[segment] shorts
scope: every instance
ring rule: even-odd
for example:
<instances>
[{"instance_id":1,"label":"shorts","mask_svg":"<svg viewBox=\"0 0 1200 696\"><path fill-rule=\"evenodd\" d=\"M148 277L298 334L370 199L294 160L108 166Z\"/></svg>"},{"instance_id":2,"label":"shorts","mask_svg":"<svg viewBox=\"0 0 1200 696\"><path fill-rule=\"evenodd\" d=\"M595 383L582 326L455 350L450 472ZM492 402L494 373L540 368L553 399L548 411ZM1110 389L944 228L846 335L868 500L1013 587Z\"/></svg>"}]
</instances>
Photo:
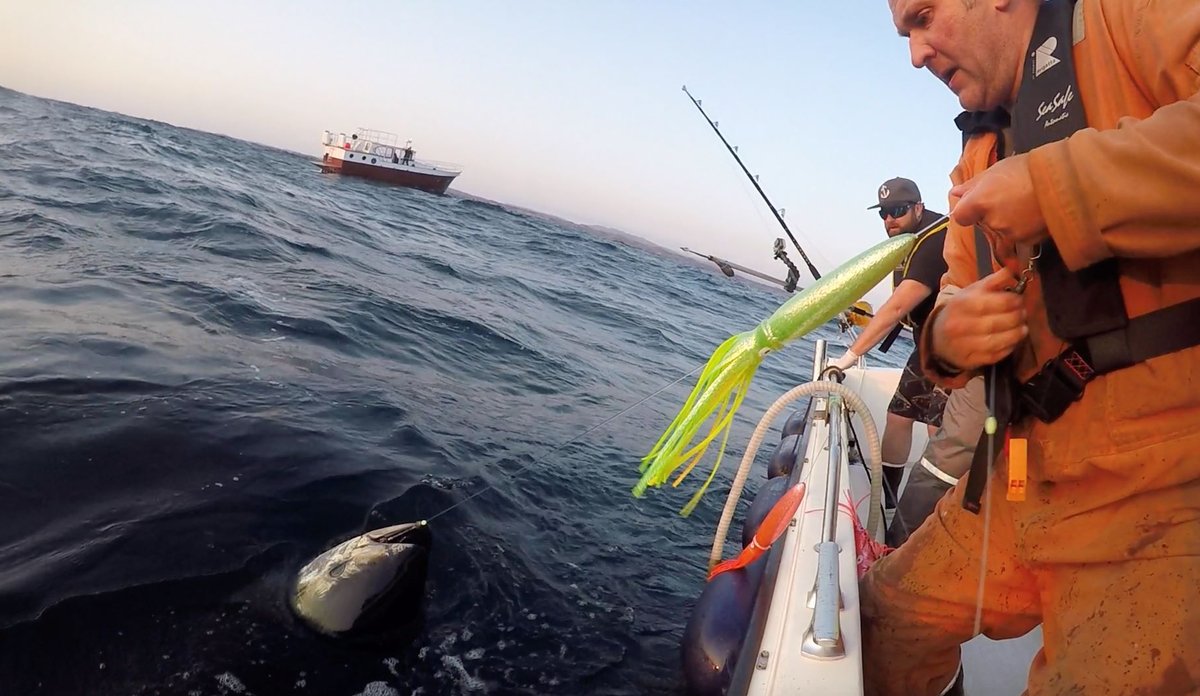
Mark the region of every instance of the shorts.
<instances>
[{"instance_id":1,"label":"shorts","mask_svg":"<svg viewBox=\"0 0 1200 696\"><path fill-rule=\"evenodd\" d=\"M964 387L952 391L945 405L943 422L929 442L920 460L911 470L907 483L902 492L895 515L886 531L886 544L897 548L919 527L932 512L937 503L962 475L968 473L977 443L983 430L987 412L984 403L984 380L982 376L973 377Z\"/></svg>"},{"instance_id":2,"label":"shorts","mask_svg":"<svg viewBox=\"0 0 1200 696\"><path fill-rule=\"evenodd\" d=\"M920 368L918 351L914 349L904 368L898 385L888 408L888 412L936 427L941 425L942 415L949 392L934 384L924 376Z\"/></svg>"},{"instance_id":3,"label":"shorts","mask_svg":"<svg viewBox=\"0 0 1200 696\"><path fill-rule=\"evenodd\" d=\"M932 513L938 501L954 486L953 479L943 472L930 469L932 465L925 458L913 465L897 506L896 512L885 533L885 541L888 546L899 547Z\"/></svg>"}]
</instances>

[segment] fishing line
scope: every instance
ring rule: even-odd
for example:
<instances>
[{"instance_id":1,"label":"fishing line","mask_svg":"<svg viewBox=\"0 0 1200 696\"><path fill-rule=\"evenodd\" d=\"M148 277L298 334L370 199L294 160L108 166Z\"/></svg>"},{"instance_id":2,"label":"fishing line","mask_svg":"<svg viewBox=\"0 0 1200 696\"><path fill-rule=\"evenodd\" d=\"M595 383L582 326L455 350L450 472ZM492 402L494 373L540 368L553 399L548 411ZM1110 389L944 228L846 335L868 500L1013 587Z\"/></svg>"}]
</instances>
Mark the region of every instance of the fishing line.
<instances>
[{"instance_id":1,"label":"fishing line","mask_svg":"<svg viewBox=\"0 0 1200 696\"><path fill-rule=\"evenodd\" d=\"M650 400L654 398L700 371L706 365L700 364L693 369L610 417L563 442L535 458L533 461L520 467L511 473L509 479L515 477L534 465L540 463L547 457L621 417ZM498 484L490 484L482 489L438 512L427 518L425 522L430 522L481 495L493 489Z\"/></svg>"},{"instance_id":2,"label":"fishing line","mask_svg":"<svg viewBox=\"0 0 1200 696\"><path fill-rule=\"evenodd\" d=\"M982 502L984 509L981 556L979 570L979 577L973 635L978 635L981 631L982 612L988 556L991 510L992 506L989 498L992 491L985 483L985 491ZM985 431L990 430L987 440L988 458L987 478L991 477L992 464L995 460L995 434L997 427L995 416L995 387L997 380L997 368L993 365L988 376L988 387L987 404L989 412L985 425Z\"/></svg>"},{"instance_id":3,"label":"fishing line","mask_svg":"<svg viewBox=\"0 0 1200 696\"><path fill-rule=\"evenodd\" d=\"M896 504L893 509L894 519L899 521L906 537L910 535L911 531L900 511L899 501L900 495L900 487L891 485L886 476L883 476L882 483L887 492L891 493L892 499ZM870 471L866 464L866 459L863 455L859 438L853 424L853 420L848 417L847 421L853 440L854 449L856 450L859 461L863 463L870 480ZM889 522L885 521L885 535L888 528L891 526Z\"/></svg>"},{"instance_id":4,"label":"fishing line","mask_svg":"<svg viewBox=\"0 0 1200 696\"><path fill-rule=\"evenodd\" d=\"M549 456L619 418L653 398L692 376L703 368L705 364L700 364L690 371L603 421L585 430L537 457L532 461L520 467L509 475L510 480L534 465L539 463ZM495 488L496 484L490 484L462 500L427 518L426 522L430 522L439 517L485 493Z\"/></svg>"}]
</instances>

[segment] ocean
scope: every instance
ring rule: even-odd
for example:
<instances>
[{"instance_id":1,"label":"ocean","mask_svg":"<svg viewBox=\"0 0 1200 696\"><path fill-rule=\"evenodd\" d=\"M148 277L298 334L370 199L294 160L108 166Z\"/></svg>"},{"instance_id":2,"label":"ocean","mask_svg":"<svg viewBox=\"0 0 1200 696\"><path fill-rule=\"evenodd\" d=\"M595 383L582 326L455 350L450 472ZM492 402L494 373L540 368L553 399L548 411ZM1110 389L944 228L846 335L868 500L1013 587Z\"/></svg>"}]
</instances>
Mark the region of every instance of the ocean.
<instances>
[{"instance_id":1,"label":"ocean","mask_svg":"<svg viewBox=\"0 0 1200 696\"><path fill-rule=\"evenodd\" d=\"M0 184L0 694L107 695L682 694L678 643L705 576L705 559L730 478L754 423L773 398L810 375L811 347L802 341L766 358L736 422L723 471L691 518L677 513L707 473L633 499L639 458L653 445L695 382L685 379L728 334L750 328L787 298L781 291L725 278L716 269L567 222L453 193L441 197L318 172L312 156L0 89L0 141L7 156ZM353 646L315 635L292 617L285 598L295 571L319 551L370 528L432 516L466 500L435 520L423 632L410 644ZM832 323L816 334L841 346L846 342ZM748 484L747 502L766 474L762 462Z\"/></svg>"}]
</instances>

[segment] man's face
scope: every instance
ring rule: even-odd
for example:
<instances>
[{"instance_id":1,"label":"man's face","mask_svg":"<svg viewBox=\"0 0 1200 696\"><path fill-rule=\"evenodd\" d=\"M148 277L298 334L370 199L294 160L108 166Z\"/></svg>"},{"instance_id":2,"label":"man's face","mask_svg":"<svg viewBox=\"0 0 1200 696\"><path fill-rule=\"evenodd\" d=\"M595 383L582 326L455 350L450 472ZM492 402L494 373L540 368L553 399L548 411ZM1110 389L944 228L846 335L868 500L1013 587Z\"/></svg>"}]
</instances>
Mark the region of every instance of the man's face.
<instances>
[{"instance_id":1,"label":"man's face","mask_svg":"<svg viewBox=\"0 0 1200 696\"><path fill-rule=\"evenodd\" d=\"M912 63L915 68L926 68L950 88L964 109L982 111L1010 103L1014 97L1021 66L1024 44L1014 54L1011 49L1013 24L999 6L1009 7L1003 0L889 0L893 21L900 34L908 39Z\"/></svg>"},{"instance_id":2,"label":"man's face","mask_svg":"<svg viewBox=\"0 0 1200 696\"><path fill-rule=\"evenodd\" d=\"M923 205L919 203L902 203L882 206L879 210L880 215L884 222L885 229L889 237L893 237L905 233L915 232L923 210Z\"/></svg>"}]
</instances>

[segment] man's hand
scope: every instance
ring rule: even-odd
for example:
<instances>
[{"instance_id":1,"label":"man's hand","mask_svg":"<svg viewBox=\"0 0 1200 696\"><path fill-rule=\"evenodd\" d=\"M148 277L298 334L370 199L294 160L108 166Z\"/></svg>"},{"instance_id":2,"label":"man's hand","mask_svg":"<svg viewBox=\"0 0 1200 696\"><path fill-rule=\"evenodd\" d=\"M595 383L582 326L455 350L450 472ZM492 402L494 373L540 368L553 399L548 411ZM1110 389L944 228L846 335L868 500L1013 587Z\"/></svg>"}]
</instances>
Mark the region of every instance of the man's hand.
<instances>
[{"instance_id":1,"label":"man's hand","mask_svg":"<svg viewBox=\"0 0 1200 696\"><path fill-rule=\"evenodd\" d=\"M1009 271L1002 269L964 288L945 301L944 306L933 318L931 343L934 355L949 365L964 370L970 370L995 363L1008 356L1028 333L1022 297L1010 290L1017 282Z\"/></svg>"},{"instance_id":2,"label":"man's hand","mask_svg":"<svg viewBox=\"0 0 1200 696\"><path fill-rule=\"evenodd\" d=\"M856 366L861 356L852 350L848 350L839 358L829 363L828 366L832 367L836 367L843 372L852 367Z\"/></svg>"},{"instance_id":3,"label":"man's hand","mask_svg":"<svg viewBox=\"0 0 1200 696\"><path fill-rule=\"evenodd\" d=\"M957 224L969 227L977 224L996 233L1009 243L1031 245L1043 241L1047 236L1046 223L1038 202L1029 170L1027 154L1003 159L973 178L951 189L950 197L961 197L950 214Z\"/></svg>"}]
</instances>

